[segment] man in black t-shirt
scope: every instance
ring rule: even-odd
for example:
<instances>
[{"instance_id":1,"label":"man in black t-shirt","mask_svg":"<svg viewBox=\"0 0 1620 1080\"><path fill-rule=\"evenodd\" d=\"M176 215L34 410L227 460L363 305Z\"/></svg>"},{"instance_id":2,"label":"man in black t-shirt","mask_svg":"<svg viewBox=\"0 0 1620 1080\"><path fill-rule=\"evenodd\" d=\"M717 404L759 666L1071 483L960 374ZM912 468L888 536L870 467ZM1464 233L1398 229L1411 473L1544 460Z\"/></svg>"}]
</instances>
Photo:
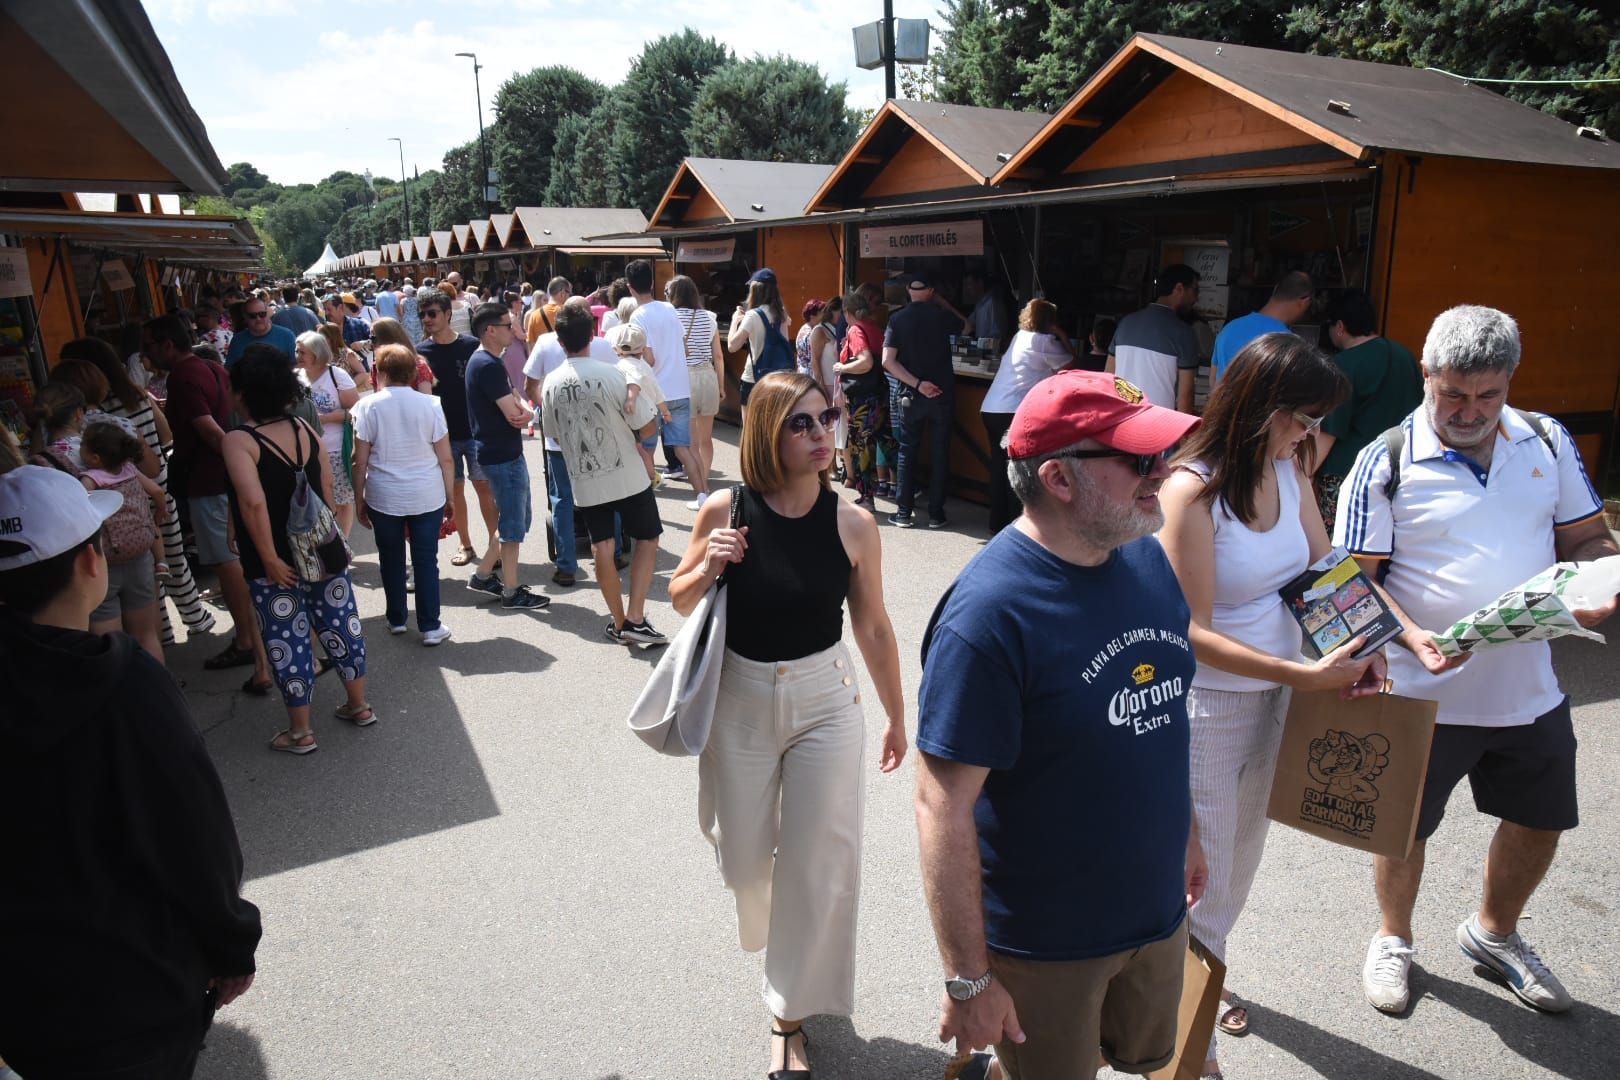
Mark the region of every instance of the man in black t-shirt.
<instances>
[{"instance_id":1,"label":"man in black t-shirt","mask_svg":"<svg viewBox=\"0 0 1620 1080\"><path fill-rule=\"evenodd\" d=\"M910 303L890 318L883 340L883 368L900 385L897 400L896 433L899 438L897 512L888 519L896 526L910 529L916 493L917 456L926 426L930 435L931 475L928 494L929 528L944 527L950 429L954 415L954 376L950 352L950 335L961 326L957 318L934 300L932 282L923 272L912 272L908 282Z\"/></svg>"},{"instance_id":2,"label":"man in black t-shirt","mask_svg":"<svg viewBox=\"0 0 1620 1080\"><path fill-rule=\"evenodd\" d=\"M464 480L471 479L490 542L485 554L495 548L497 529L497 508L489 485L479 461L466 403L466 372L469 361L479 347L478 339L452 331L449 321L450 301L445 292L426 286L415 294L418 311L427 339L417 344L417 351L428 364L435 377L434 393L441 398L449 437L455 477L453 509L460 549L450 562L461 567L480 558L471 541Z\"/></svg>"}]
</instances>

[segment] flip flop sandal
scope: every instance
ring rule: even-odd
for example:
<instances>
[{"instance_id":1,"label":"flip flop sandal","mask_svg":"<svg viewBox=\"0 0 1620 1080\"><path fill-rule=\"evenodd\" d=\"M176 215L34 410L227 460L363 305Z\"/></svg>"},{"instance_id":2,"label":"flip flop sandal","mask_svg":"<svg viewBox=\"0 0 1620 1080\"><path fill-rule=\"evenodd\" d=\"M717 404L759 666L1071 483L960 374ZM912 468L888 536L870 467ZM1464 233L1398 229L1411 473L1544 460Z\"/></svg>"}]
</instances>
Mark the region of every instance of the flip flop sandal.
<instances>
[{"instance_id":1,"label":"flip flop sandal","mask_svg":"<svg viewBox=\"0 0 1620 1080\"><path fill-rule=\"evenodd\" d=\"M375 723L377 719L374 709L368 704L364 704L358 708L352 709L347 705L338 707L333 713L336 718L347 721L358 727L370 726Z\"/></svg>"},{"instance_id":2,"label":"flip flop sandal","mask_svg":"<svg viewBox=\"0 0 1620 1080\"><path fill-rule=\"evenodd\" d=\"M270 741L269 746L273 751L299 755L305 755L313 752L318 749L312 730L296 737L292 735L289 728L280 732Z\"/></svg>"},{"instance_id":3,"label":"flip flop sandal","mask_svg":"<svg viewBox=\"0 0 1620 1080\"><path fill-rule=\"evenodd\" d=\"M241 689L243 693L257 697L267 697L275 685L273 681L269 681L262 683L255 682L251 676L242 684Z\"/></svg>"},{"instance_id":4,"label":"flip flop sandal","mask_svg":"<svg viewBox=\"0 0 1620 1080\"><path fill-rule=\"evenodd\" d=\"M1234 1036L1245 1035L1249 1029L1249 1018L1247 1009L1235 994L1229 999L1222 1002L1217 1014L1217 1025L1221 1031Z\"/></svg>"},{"instance_id":5,"label":"flip flop sandal","mask_svg":"<svg viewBox=\"0 0 1620 1080\"><path fill-rule=\"evenodd\" d=\"M459 566L463 566L473 561L476 557L476 551L471 547L464 546L449 560L452 565Z\"/></svg>"},{"instance_id":6,"label":"flip flop sandal","mask_svg":"<svg viewBox=\"0 0 1620 1080\"><path fill-rule=\"evenodd\" d=\"M203 666L207 670L222 670L235 667L251 665L254 661L253 651L249 649L240 649L234 642L219 653L205 660Z\"/></svg>"}]
</instances>

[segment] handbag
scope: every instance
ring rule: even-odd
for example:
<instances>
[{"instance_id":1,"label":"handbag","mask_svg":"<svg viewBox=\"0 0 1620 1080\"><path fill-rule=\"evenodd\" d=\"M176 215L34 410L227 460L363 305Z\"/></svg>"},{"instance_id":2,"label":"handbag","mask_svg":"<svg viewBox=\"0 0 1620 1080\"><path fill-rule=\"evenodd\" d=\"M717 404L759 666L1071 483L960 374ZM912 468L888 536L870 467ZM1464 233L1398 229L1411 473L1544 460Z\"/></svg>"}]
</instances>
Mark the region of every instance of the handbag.
<instances>
[{"instance_id":1,"label":"handbag","mask_svg":"<svg viewBox=\"0 0 1620 1080\"><path fill-rule=\"evenodd\" d=\"M727 618L725 571L706 592L660 659L627 718L630 730L656 751L670 756L689 757L703 753L713 719L725 649ZM737 529L744 488L733 487L729 528Z\"/></svg>"}]
</instances>

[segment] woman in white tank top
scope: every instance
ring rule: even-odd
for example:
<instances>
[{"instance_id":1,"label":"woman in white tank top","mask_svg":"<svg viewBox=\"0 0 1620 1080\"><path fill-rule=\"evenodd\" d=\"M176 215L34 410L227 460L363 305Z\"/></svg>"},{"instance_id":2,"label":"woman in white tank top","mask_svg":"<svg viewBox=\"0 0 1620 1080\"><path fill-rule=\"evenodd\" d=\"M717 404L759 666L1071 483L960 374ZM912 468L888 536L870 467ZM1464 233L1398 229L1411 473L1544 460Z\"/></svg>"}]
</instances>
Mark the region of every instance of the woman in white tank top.
<instances>
[{"instance_id":1,"label":"woman in white tank top","mask_svg":"<svg viewBox=\"0 0 1620 1080\"><path fill-rule=\"evenodd\" d=\"M1194 827L1210 870L1204 897L1189 913L1189 930L1225 961L1226 940L1245 902L1261 857L1267 828L1266 805L1291 689L1335 689L1377 693L1386 672L1382 652L1357 661L1355 640L1316 663L1301 658L1301 633L1277 590L1332 548L1314 499L1308 496L1316 426L1349 392L1342 374L1320 351L1289 333L1263 335L1237 355L1206 406L1203 424L1190 435L1160 493L1166 521L1160 538L1192 610L1191 636L1198 665L1188 697ZM1248 1016L1233 996L1225 992L1219 1028L1235 1034L1247 1029ZM1202 1073L1219 1076L1213 1035Z\"/></svg>"}]
</instances>

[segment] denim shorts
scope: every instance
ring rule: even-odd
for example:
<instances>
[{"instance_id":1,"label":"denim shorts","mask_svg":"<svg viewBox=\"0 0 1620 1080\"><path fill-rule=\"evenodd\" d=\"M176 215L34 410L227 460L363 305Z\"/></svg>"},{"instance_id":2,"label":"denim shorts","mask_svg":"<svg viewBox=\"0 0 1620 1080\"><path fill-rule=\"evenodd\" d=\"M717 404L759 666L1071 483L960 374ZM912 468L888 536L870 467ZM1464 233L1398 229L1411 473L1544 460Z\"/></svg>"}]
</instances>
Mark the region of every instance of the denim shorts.
<instances>
[{"instance_id":1,"label":"denim shorts","mask_svg":"<svg viewBox=\"0 0 1620 1080\"><path fill-rule=\"evenodd\" d=\"M521 455L510 461L494 464L487 464L482 467L482 479L487 480L498 509L498 521L497 530L502 543L514 543L524 540L532 522L532 510L530 494L530 480L526 460Z\"/></svg>"},{"instance_id":2,"label":"denim shorts","mask_svg":"<svg viewBox=\"0 0 1620 1080\"><path fill-rule=\"evenodd\" d=\"M454 478L459 481L468 478L476 482L482 482L487 479L484 467L480 465L477 459L478 443L476 439L469 438L464 440L450 440L450 446L454 469Z\"/></svg>"},{"instance_id":3,"label":"denim shorts","mask_svg":"<svg viewBox=\"0 0 1620 1080\"><path fill-rule=\"evenodd\" d=\"M206 566L215 566L238 560L238 555L230 549L228 542L229 497L225 494L187 497L188 507L200 564Z\"/></svg>"},{"instance_id":4,"label":"denim shorts","mask_svg":"<svg viewBox=\"0 0 1620 1080\"><path fill-rule=\"evenodd\" d=\"M690 418L691 414L690 397L682 399L667 399L665 403L671 417L668 421L660 420L659 433L666 447L690 446Z\"/></svg>"}]
</instances>

